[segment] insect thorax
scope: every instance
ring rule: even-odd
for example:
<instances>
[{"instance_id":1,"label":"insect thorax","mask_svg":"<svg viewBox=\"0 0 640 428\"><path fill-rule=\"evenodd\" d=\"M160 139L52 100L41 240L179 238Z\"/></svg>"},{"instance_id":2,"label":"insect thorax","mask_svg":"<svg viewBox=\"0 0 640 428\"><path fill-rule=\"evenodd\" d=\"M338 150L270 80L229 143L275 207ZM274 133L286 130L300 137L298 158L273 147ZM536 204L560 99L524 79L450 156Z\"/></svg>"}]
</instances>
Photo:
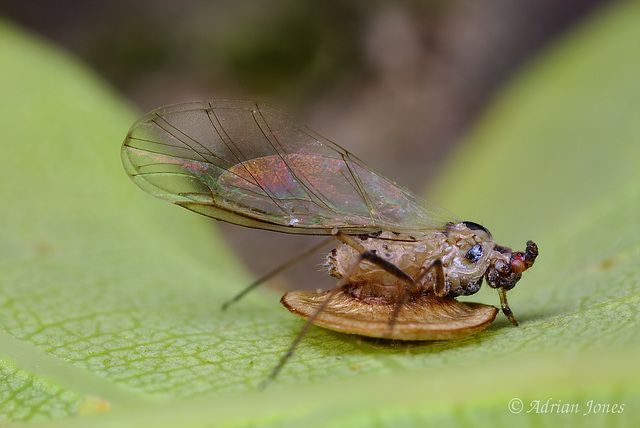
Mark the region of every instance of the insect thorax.
<instances>
[{"instance_id":1,"label":"insect thorax","mask_svg":"<svg viewBox=\"0 0 640 428\"><path fill-rule=\"evenodd\" d=\"M482 231L472 230L462 223L450 225L444 230L434 231L417 237L385 231L376 236L360 237L359 241L366 250L374 251L379 256L400 268L414 279L437 259L441 260L446 283L449 289L448 297L473 294L479 290L483 277L493 258L503 256L492 249L495 245L492 238ZM355 297L366 301L370 300L388 303L395 301L404 291L409 284L367 260L363 260L349 278L346 288ZM358 251L346 244L341 244L328 255L325 265L333 277L342 278L358 259ZM437 280L435 271L432 269L419 281L417 293L431 293ZM468 255L475 245L476 257L470 259Z\"/></svg>"}]
</instances>

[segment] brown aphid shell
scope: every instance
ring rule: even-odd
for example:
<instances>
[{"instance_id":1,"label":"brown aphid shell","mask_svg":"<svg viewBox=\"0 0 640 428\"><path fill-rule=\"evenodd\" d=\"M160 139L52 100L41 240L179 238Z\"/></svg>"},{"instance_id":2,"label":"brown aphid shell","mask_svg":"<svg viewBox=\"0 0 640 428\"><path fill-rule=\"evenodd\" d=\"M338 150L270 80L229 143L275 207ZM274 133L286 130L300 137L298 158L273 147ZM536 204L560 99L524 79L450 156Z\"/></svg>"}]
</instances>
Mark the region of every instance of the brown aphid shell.
<instances>
[{"instance_id":1,"label":"brown aphid shell","mask_svg":"<svg viewBox=\"0 0 640 428\"><path fill-rule=\"evenodd\" d=\"M372 303L365 302L346 293L337 293L314 321L314 324L327 329L349 334L397 340L410 340L419 341L460 339L481 331L492 324L499 310L493 306L469 302L460 302L452 298L440 298L430 293L405 303L391 332L388 331L390 319L395 308L394 304ZM316 313L330 291L323 293L317 293L305 291L294 291L286 293L280 301L290 312L308 320Z\"/></svg>"}]
</instances>

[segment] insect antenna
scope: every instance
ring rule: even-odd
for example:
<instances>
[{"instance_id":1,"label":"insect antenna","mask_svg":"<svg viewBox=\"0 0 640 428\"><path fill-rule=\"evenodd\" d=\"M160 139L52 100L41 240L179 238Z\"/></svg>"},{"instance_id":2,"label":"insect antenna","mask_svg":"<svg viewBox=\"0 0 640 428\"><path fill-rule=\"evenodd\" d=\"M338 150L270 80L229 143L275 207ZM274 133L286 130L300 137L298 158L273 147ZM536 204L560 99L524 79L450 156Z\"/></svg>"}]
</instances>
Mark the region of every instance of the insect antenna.
<instances>
[{"instance_id":1,"label":"insect antenna","mask_svg":"<svg viewBox=\"0 0 640 428\"><path fill-rule=\"evenodd\" d=\"M255 288L269 280L278 274L282 272L316 252L330 243L334 241L334 237L325 239L296 257L284 263L256 280L233 297L222 304L222 310L224 311L232 304L238 301L248 293Z\"/></svg>"}]
</instances>

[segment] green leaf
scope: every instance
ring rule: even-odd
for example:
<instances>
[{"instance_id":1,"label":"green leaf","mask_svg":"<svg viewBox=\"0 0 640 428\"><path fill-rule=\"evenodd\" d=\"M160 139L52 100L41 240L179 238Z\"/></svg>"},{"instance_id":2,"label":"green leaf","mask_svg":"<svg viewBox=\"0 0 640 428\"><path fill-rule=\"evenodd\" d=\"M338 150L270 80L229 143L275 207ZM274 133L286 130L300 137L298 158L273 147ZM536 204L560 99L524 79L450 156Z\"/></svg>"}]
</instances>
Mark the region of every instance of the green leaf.
<instances>
[{"instance_id":1,"label":"green leaf","mask_svg":"<svg viewBox=\"0 0 640 428\"><path fill-rule=\"evenodd\" d=\"M4 23L0 27L0 197L0 321L0 422L23 421L40 426L312 426L464 426L520 424L600 426L614 423L631 426L640 419L639 327L640 255L640 107L639 2L614 3L538 58L509 86L444 170L431 199L459 215L489 227L500 243L520 248L530 238L540 245L540 258L508 297L521 326L512 328L502 317L484 332L461 341L387 344L313 328L276 381L264 393L255 389L277 362L302 324L277 303L278 296L268 291L257 292L224 313L219 305L251 280L206 219L149 197L130 183L119 162L119 145L137 115L87 70L66 55ZM578 405L576 413L536 413L536 399L542 412L544 403ZM496 293L485 289L472 299L496 305ZM521 399L524 407L521 415L509 412L507 405ZM614 405L622 406L622 413L610 413Z\"/></svg>"}]
</instances>

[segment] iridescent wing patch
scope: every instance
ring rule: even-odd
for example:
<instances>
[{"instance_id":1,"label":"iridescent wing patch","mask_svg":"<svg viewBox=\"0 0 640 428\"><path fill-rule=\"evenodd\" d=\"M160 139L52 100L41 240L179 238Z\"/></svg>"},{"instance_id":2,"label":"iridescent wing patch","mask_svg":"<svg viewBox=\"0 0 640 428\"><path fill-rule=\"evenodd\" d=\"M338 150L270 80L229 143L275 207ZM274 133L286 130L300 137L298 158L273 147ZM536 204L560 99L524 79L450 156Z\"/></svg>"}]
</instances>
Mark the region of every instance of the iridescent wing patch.
<instances>
[{"instance_id":1,"label":"iridescent wing patch","mask_svg":"<svg viewBox=\"0 0 640 428\"><path fill-rule=\"evenodd\" d=\"M292 117L269 105L247 101L194 102L161 108L146 115L133 125L122 146L122 160L127 172L138 186L152 195L213 218L245 226L301 234L327 234L335 228L351 233L367 233L382 230L410 233L443 227L447 222L459 220L447 212L421 199L374 171L341 147L314 132Z\"/></svg>"}]
</instances>

